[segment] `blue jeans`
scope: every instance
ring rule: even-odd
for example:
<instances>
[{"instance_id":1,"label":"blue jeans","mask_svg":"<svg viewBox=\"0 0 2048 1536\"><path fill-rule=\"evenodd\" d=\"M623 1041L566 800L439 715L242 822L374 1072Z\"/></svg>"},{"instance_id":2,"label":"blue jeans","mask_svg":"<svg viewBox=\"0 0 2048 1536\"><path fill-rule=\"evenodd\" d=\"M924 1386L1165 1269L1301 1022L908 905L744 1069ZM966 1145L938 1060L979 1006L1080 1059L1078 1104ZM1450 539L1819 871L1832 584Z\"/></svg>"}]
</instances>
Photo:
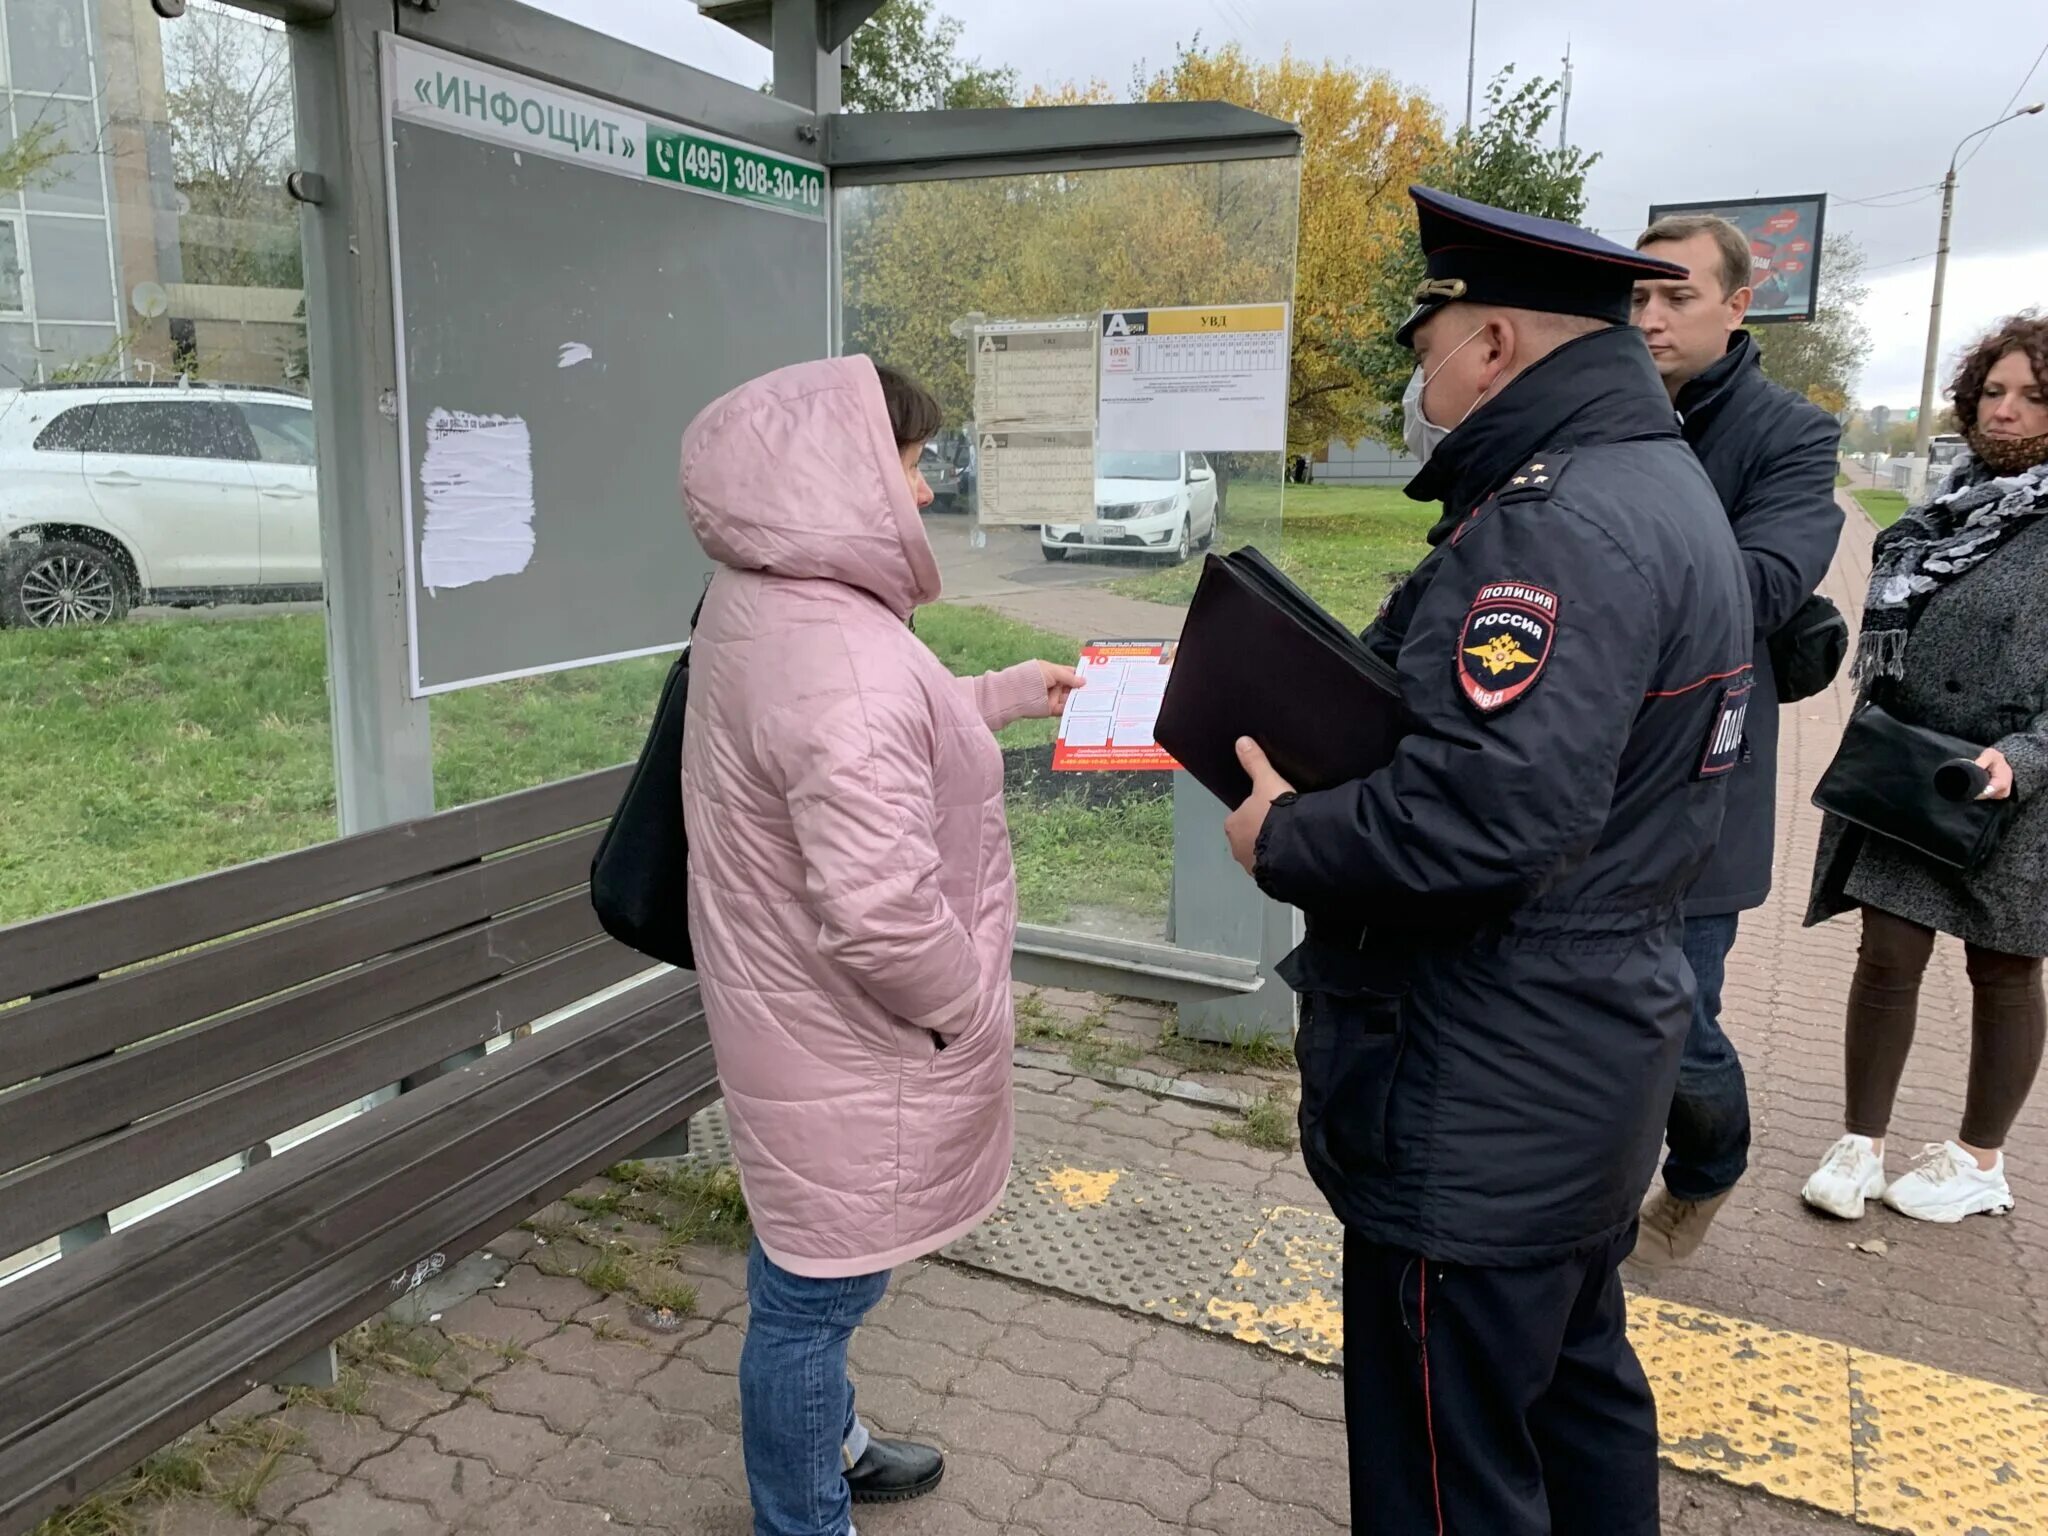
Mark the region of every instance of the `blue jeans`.
<instances>
[{"instance_id":1,"label":"blue jeans","mask_svg":"<svg viewBox=\"0 0 2048 1536\"><path fill-rule=\"evenodd\" d=\"M754 1512L754 1536L848 1536L852 1507L844 1474L866 1449L868 1434L854 1411L854 1390L847 1376L847 1351L853 1332L884 1295L890 1272L833 1280L798 1277L775 1264L755 1241L748 1263L749 1315L739 1369L744 1458Z\"/></svg>"},{"instance_id":2,"label":"blue jeans","mask_svg":"<svg viewBox=\"0 0 2048 1536\"><path fill-rule=\"evenodd\" d=\"M1720 1018L1727 957L1737 937L1738 916L1728 914L1688 918L1683 925L1682 949L1696 979L1696 994L1677 1087L1667 1120L1668 1155L1664 1167L1664 1183L1674 1196L1687 1201L1707 1200L1731 1191L1746 1170L1751 1131L1745 1075L1738 1054L1721 1027Z\"/></svg>"}]
</instances>

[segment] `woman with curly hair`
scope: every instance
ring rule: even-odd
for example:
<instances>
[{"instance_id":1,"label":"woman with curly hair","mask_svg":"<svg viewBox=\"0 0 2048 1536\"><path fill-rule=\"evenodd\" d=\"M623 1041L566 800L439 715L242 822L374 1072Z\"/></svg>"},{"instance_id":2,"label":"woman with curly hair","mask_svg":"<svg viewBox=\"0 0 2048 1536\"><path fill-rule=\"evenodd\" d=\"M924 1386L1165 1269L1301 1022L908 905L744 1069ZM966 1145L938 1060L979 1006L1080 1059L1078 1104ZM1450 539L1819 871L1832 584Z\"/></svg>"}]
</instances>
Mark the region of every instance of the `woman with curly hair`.
<instances>
[{"instance_id":1,"label":"woman with curly hair","mask_svg":"<svg viewBox=\"0 0 2048 1536\"><path fill-rule=\"evenodd\" d=\"M1982 797L2016 802L2003 835L1989 859L1965 873L1896 842L1827 817L1821 837L1808 923L1860 908L1864 930L1847 1008L1845 1132L1802 1191L1808 1205L1842 1218L1857 1218L1872 1195L1910 1218L1941 1222L2013 1208L2001 1148L2036 1079L2048 1026L2041 974L2048 948L2048 429L2048 319L2030 311L2004 322L1965 357L1950 391L1969 447L1938 491L1878 537L1854 675L1865 693L1899 720L1986 745L1976 762L1990 777ZM1887 1183L1883 1141L1914 1035L1920 983L1938 931L1963 939L1974 1000L1965 1110L1956 1136L1926 1149L1909 1173Z\"/></svg>"}]
</instances>

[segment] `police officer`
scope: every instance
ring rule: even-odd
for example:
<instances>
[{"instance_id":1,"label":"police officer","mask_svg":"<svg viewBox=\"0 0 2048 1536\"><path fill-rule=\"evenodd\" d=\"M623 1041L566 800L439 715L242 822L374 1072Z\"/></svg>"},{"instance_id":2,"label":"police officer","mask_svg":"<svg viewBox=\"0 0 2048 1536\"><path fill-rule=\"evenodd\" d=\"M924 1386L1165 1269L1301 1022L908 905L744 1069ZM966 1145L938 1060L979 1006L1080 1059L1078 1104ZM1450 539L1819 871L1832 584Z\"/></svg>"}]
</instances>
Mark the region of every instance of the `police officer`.
<instances>
[{"instance_id":1,"label":"police officer","mask_svg":"<svg viewBox=\"0 0 2048 1536\"><path fill-rule=\"evenodd\" d=\"M1681 900L1713 848L1749 702L1752 631L1748 579L1714 488L1685 443L1641 333L1627 326L1633 281L1677 270L1572 227L1413 188L1429 276L1398 338L1417 353L1408 438L1425 464L1406 493L1443 506L1429 552L1364 637L1397 670L1409 728L1390 766L1337 789L1295 794L1251 743L1239 744L1256 789L1228 824L1233 850L1269 894L1308 913L1307 938L1281 971L1301 996L1302 1134L1310 1170L1345 1225L1344 1314L1352 1506L1385 1536L1652 1536L1659 1530L1654 1401L1628 1343L1618 1270L1653 1171L1691 1009L1692 977L1680 952Z\"/></svg>"}]
</instances>

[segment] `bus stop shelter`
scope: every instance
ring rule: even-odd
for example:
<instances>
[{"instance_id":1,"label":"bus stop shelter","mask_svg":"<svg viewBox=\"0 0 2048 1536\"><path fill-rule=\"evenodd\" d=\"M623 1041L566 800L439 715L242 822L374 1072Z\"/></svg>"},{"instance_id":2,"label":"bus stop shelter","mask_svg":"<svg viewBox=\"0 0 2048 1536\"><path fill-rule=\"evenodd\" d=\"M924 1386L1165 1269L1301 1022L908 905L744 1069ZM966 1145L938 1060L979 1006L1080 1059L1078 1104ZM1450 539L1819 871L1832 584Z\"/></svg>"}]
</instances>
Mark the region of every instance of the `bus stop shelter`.
<instances>
[{"instance_id":1,"label":"bus stop shelter","mask_svg":"<svg viewBox=\"0 0 2048 1536\"><path fill-rule=\"evenodd\" d=\"M878 7L874 0L736 0L700 9L771 50L773 89L756 91L507 0L274 0L249 7L287 22L298 92L298 167L289 188L302 203L309 343L323 465L319 489L341 829L356 833L432 812L431 700L468 685L675 648L707 569L674 503L675 438L696 409L745 378L790 362L861 347L920 372L864 335L856 228L905 209L957 232L946 270L1001 270L1001 251L967 249L991 199L1062 211L1120 201L1132 232L1146 228L1149 198L1168 195L1253 232L1154 272L1137 248L1120 278L1078 270L1068 289L1025 299L1073 316L1113 308L1291 298L1300 133L1293 125L1223 103L1154 103L869 114L838 111L847 40ZM1020 979L1182 1004L1184 1032L1213 1038L1291 1032L1291 999L1266 977L1292 940L1291 917L1266 903L1226 860L1219 808L1183 781L1175 792L1173 897L1161 931L1141 938L1036 927L1019 939ZM523 548L493 555L450 488L470 475L536 510ZM1269 548L1277 539L1282 443L1239 458L1238 479L1273 486L1264 522L1239 525Z\"/></svg>"}]
</instances>

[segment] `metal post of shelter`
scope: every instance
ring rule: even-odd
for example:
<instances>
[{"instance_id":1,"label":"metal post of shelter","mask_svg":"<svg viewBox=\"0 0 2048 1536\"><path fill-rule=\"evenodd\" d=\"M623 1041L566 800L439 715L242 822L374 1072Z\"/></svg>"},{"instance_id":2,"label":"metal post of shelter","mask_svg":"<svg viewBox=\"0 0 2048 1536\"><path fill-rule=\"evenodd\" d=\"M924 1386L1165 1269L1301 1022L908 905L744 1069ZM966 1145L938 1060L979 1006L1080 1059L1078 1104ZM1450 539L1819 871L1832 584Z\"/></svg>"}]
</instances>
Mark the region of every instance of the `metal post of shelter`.
<instances>
[{"instance_id":1,"label":"metal post of shelter","mask_svg":"<svg viewBox=\"0 0 2048 1536\"><path fill-rule=\"evenodd\" d=\"M1183 1038L1240 1045L1258 1039L1291 1043L1296 1025L1296 996L1276 976L1277 965L1301 941L1301 915L1260 895L1232 860L1224 830L1225 808L1187 773L1175 774L1171 938L1181 948L1235 956L1255 956L1264 986L1240 996L1213 996L1181 1005L1177 1030Z\"/></svg>"},{"instance_id":2,"label":"metal post of shelter","mask_svg":"<svg viewBox=\"0 0 2048 1536\"><path fill-rule=\"evenodd\" d=\"M774 68L774 94L780 99L822 115L837 112L842 104L839 51L824 42L822 7L802 0L778 0L773 12L771 33Z\"/></svg>"},{"instance_id":3,"label":"metal post of shelter","mask_svg":"<svg viewBox=\"0 0 2048 1536\"><path fill-rule=\"evenodd\" d=\"M386 223L388 202L377 69L377 34L391 25L390 0L334 0L332 17L319 26L292 25L290 35L298 112L298 168L321 177L322 202L302 208L309 350L316 382L313 399L320 454L319 499L336 790L344 835L428 815L435 809L428 706L410 696L404 594L405 549L400 490L403 475L397 421L383 406L396 398L395 307Z\"/></svg>"}]
</instances>

